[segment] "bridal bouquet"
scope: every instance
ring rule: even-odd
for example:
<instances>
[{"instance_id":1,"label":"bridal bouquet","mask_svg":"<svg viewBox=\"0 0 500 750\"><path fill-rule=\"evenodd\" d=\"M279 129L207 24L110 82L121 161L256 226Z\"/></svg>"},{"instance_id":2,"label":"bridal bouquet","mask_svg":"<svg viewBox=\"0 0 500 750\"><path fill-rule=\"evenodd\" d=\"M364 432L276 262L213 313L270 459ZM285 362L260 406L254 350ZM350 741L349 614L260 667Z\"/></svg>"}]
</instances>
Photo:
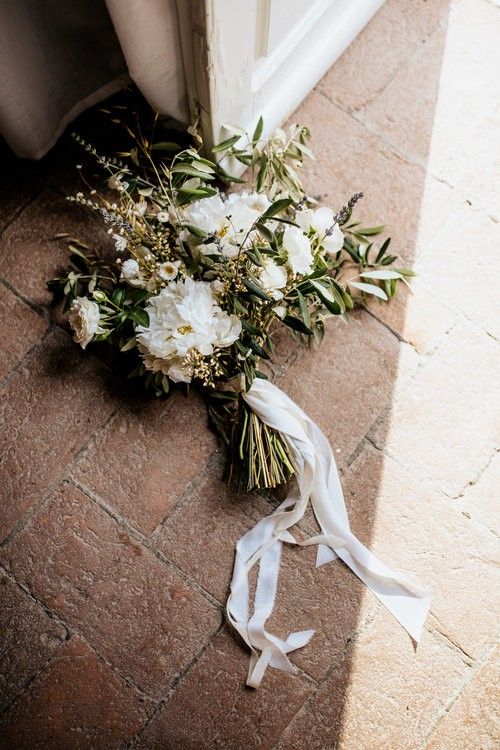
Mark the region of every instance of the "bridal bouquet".
<instances>
[{"instance_id":1,"label":"bridal bouquet","mask_svg":"<svg viewBox=\"0 0 500 750\"><path fill-rule=\"evenodd\" d=\"M266 632L265 622L273 607L282 541L296 543L288 529L302 517L310 497L322 534L301 544L319 543L318 565L340 556L371 588L416 639L423 621L421 608L414 618L410 607L399 604L395 592L414 601L428 600L422 590L381 565L351 533L331 449L319 429L285 394L267 380L260 363L273 357L275 333L283 327L305 341L322 340L328 316L347 318L350 311L370 295L387 302L413 272L395 265L397 258L389 253L389 239L376 246L375 239L384 227L364 227L351 219L361 193L352 196L342 208L321 206L302 188L299 174L304 158L311 157L307 129L296 125L263 141L261 119L252 135L228 126L230 137L216 147L217 162L204 157L196 130L192 130L193 144L186 148L136 135L133 148L112 158L100 156L91 145L76 137L107 174L103 195L95 189L69 198L99 214L115 244L113 255L92 251L74 240L69 244L70 268L49 285L61 296L77 343L84 349L93 342L105 342L119 352L128 376L138 378L158 396L168 396L176 388L196 387L206 395L210 418L228 449L229 467L238 471L248 489L274 488L295 476L297 486L280 508L239 541L227 615L253 651L248 684L257 686L267 665L294 670L286 653L307 643L313 631L291 634L286 642ZM256 562L261 562L254 614L248 615L248 572ZM228 174L235 160L248 167L245 182ZM224 186L237 185L231 193Z\"/></svg>"},{"instance_id":2,"label":"bridal bouquet","mask_svg":"<svg viewBox=\"0 0 500 750\"><path fill-rule=\"evenodd\" d=\"M282 326L301 338L322 340L326 318L335 314L345 318L354 305L370 294L387 301L412 271L393 267L396 257L388 253L390 239L376 249L372 239L383 227L365 228L350 221L352 211L361 194L354 195L340 211L318 206L302 189L298 175L304 157L309 156L307 128L293 126L288 133L280 130L266 144L260 140L261 121L250 140L238 132L215 149L223 158L219 164L202 157L197 148L187 148L168 160L154 158L172 144L140 142L130 163L98 156L90 146L82 142L109 174L107 184L116 197L103 197L95 191L69 198L100 214L115 242L116 256L110 259L91 253L74 241L70 246L71 271L51 283L63 294L76 341L84 348L90 343L104 341L121 352L133 351L135 362L130 374L138 377L159 396L169 394L178 383L192 383L207 395L210 416L228 447L232 464L243 470L247 488L276 487L295 473L287 443L249 408L241 394L250 389L255 378L264 378L258 363L273 356L273 337ZM247 189L227 194L219 188L220 182L243 182L229 176L222 166L231 157L249 166Z\"/></svg>"}]
</instances>

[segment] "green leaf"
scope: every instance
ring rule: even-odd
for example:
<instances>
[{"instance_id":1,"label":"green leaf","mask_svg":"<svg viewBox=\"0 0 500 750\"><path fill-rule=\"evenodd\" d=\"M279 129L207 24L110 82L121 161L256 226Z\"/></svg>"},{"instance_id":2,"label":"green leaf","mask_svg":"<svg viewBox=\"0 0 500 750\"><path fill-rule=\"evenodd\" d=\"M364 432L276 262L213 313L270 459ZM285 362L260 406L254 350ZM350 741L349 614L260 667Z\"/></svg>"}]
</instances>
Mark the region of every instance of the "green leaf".
<instances>
[{"instance_id":1,"label":"green leaf","mask_svg":"<svg viewBox=\"0 0 500 750\"><path fill-rule=\"evenodd\" d=\"M246 320L242 319L241 322L244 329L244 330L253 335L259 336L262 337L262 333L260 329Z\"/></svg>"},{"instance_id":2,"label":"green leaf","mask_svg":"<svg viewBox=\"0 0 500 750\"><path fill-rule=\"evenodd\" d=\"M393 263L393 262L397 260L397 256L395 256L389 255L391 256L386 256L382 259L381 264L384 265L389 265Z\"/></svg>"},{"instance_id":3,"label":"green leaf","mask_svg":"<svg viewBox=\"0 0 500 750\"><path fill-rule=\"evenodd\" d=\"M218 170L220 177L228 182L244 184L246 180L231 175L219 165L218 166Z\"/></svg>"},{"instance_id":4,"label":"green leaf","mask_svg":"<svg viewBox=\"0 0 500 750\"><path fill-rule=\"evenodd\" d=\"M262 347L258 344L253 339L249 338L248 343L249 348L258 356L264 359L269 360L269 356Z\"/></svg>"},{"instance_id":5,"label":"green leaf","mask_svg":"<svg viewBox=\"0 0 500 750\"><path fill-rule=\"evenodd\" d=\"M143 309L138 307L132 309L127 312L129 318L130 318L140 325L145 327L149 326L150 320L149 322L149 317L148 313Z\"/></svg>"},{"instance_id":6,"label":"green leaf","mask_svg":"<svg viewBox=\"0 0 500 750\"><path fill-rule=\"evenodd\" d=\"M210 188L191 189L187 189L184 187L180 187L178 192L184 195L196 197L209 197L217 194L217 190Z\"/></svg>"},{"instance_id":7,"label":"green leaf","mask_svg":"<svg viewBox=\"0 0 500 750\"><path fill-rule=\"evenodd\" d=\"M112 299L112 301L115 305L119 307L123 302L125 295L125 290L118 288L113 292Z\"/></svg>"},{"instance_id":8,"label":"green leaf","mask_svg":"<svg viewBox=\"0 0 500 750\"><path fill-rule=\"evenodd\" d=\"M202 159L196 159L192 162L192 166L198 170L203 173L214 174L215 170L212 164L206 160Z\"/></svg>"},{"instance_id":9,"label":"green leaf","mask_svg":"<svg viewBox=\"0 0 500 750\"><path fill-rule=\"evenodd\" d=\"M377 286L372 284L368 284L360 282L350 282L350 286L353 286L361 291L378 297L386 301L388 300L387 294L381 288Z\"/></svg>"},{"instance_id":10,"label":"green leaf","mask_svg":"<svg viewBox=\"0 0 500 750\"><path fill-rule=\"evenodd\" d=\"M266 155L262 154L259 161L259 171L257 180L256 187L257 192L261 192L265 177L266 176L268 159Z\"/></svg>"},{"instance_id":11,"label":"green leaf","mask_svg":"<svg viewBox=\"0 0 500 750\"><path fill-rule=\"evenodd\" d=\"M401 274L393 270L376 269L378 270L366 271L359 274L362 278L384 279L386 280L391 279L396 279L401 278Z\"/></svg>"},{"instance_id":12,"label":"green leaf","mask_svg":"<svg viewBox=\"0 0 500 750\"><path fill-rule=\"evenodd\" d=\"M207 237L207 233L201 229L193 225L189 224L183 224L183 227L187 229L190 233L199 238L203 239Z\"/></svg>"},{"instance_id":13,"label":"green leaf","mask_svg":"<svg viewBox=\"0 0 500 750\"><path fill-rule=\"evenodd\" d=\"M240 316L238 317L246 316L247 312L243 305L242 305L236 297L233 297L233 299L234 311Z\"/></svg>"},{"instance_id":14,"label":"green leaf","mask_svg":"<svg viewBox=\"0 0 500 750\"><path fill-rule=\"evenodd\" d=\"M170 382L168 378L165 374L163 374L161 379L161 383L163 390L166 394L168 394L170 390Z\"/></svg>"},{"instance_id":15,"label":"green leaf","mask_svg":"<svg viewBox=\"0 0 500 750\"><path fill-rule=\"evenodd\" d=\"M345 303L342 294L331 284L329 279L326 283L314 279L310 279L310 283L317 292L319 296L329 311L333 314L338 314L345 311Z\"/></svg>"},{"instance_id":16,"label":"green leaf","mask_svg":"<svg viewBox=\"0 0 500 750\"><path fill-rule=\"evenodd\" d=\"M253 134L252 141L253 145L255 145L259 140L262 134L263 130L263 124L264 126L263 118L264 117L260 116Z\"/></svg>"},{"instance_id":17,"label":"green leaf","mask_svg":"<svg viewBox=\"0 0 500 750\"><path fill-rule=\"evenodd\" d=\"M75 255L81 258L88 264L89 260L81 250L74 245L69 243L68 248L70 255Z\"/></svg>"},{"instance_id":18,"label":"green leaf","mask_svg":"<svg viewBox=\"0 0 500 750\"><path fill-rule=\"evenodd\" d=\"M256 248L251 250L247 248L246 253L250 259L256 266L263 267L265 263L264 259L258 249Z\"/></svg>"},{"instance_id":19,"label":"green leaf","mask_svg":"<svg viewBox=\"0 0 500 750\"><path fill-rule=\"evenodd\" d=\"M235 153L233 154L236 159L240 162L246 166L250 166L252 163L252 157L249 155L243 152L237 154Z\"/></svg>"},{"instance_id":20,"label":"green leaf","mask_svg":"<svg viewBox=\"0 0 500 750\"><path fill-rule=\"evenodd\" d=\"M263 224L260 223L260 222L256 222L256 227L261 234L270 242L272 242L275 238L274 234L268 227Z\"/></svg>"},{"instance_id":21,"label":"green leaf","mask_svg":"<svg viewBox=\"0 0 500 750\"><path fill-rule=\"evenodd\" d=\"M213 180L215 175L200 171L191 165L187 164L180 163L173 166L169 171L173 174L182 174L190 176L197 177L204 180Z\"/></svg>"},{"instance_id":22,"label":"green leaf","mask_svg":"<svg viewBox=\"0 0 500 750\"><path fill-rule=\"evenodd\" d=\"M395 268L394 270L402 276L407 277L414 277L418 275L416 272L411 269L401 268Z\"/></svg>"},{"instance_id":23,"label":"green leaf","mask_svg":"<svg viewBox=\"0 0 500 750\"><path fill-rule=\"evenodd\" d=\"M352 310L354 306L354 304L352 298L346 290L341 287L340 288L340 294L341 294L344 301L345 306L346 310Z\"/></svg>"},{"instance_id":24,"label":"green leaf","mask_svg":"<svg viewBox=\"0 0 500 750\"><path fill-rule=\"evenodd\" d=\"M300 313L303 321L305 325L308 329L311 329L311 324L308 306L305 298L298 289L296 291L299 305Z\"/></svg>"},{"instance_id":25,"label":"green leaf","mask_svg":"<svg viewBox=\"0 0 500 750\"><path fill-rule=\"evenodd\" d=\"M174 142L163 141L155 143L151 146L151 150L156 151L177 151L177 152L181 150L181 146Z\"/></svg>"},{"instance_id":26,"label":"green leaf","mask_svg":"<svg viewBox=\"0 0 500 750\"><path fill-rule=\"evenodd\" d=\"M273 301L273 298L268 295L264 292L262 288L255 283L247 279L243 279L243 283L244 285L250 293L265 301Z\"/></svg>"},{"instance_id":27,"label":"green leaf","mask_svg":"<svg viewBox=\"0 0 500 750\"><path fill-rule=\"evenodd\" d=\"M241 135L233 135L233 136L221 142L212 148L213 153L218 153L222 151L226 150L236 143L240 139Z\"/></svg>"},{"instance_id":28,"label":"green leaf","mask_svg":"<svg viewBox=\"0 0 500 750\"><path fill-rule=\"evenodd\" d=\"M143 301L151 294L147 290L143 289L130 289L132 290L127 290L127 294L130 299L137 304L138 303Z\"/></svg>"},{"instance_id":29,"label":"green leaf","mask_svg":"<svg viewBox=\"0 0 500 750\"><path fill-rule=\"evenodd\" d=\"M238 126L234 125L230 123L223 123L222 126L224 128L230 132L241 137L246 135L246 131L242 128Z\"/></svg>"},{"instance_id":30,"label":"green leaf","mask_svg":"<svg viewBox=\"0 0 500 750\"><path fill-rule=\"evenodd\" d=\"M294 330L307 335L313 335L313 331L303 323L303 321L296 317L288 315L283 318L283 323Z\"/></svg>"},{"instance_id":31,"label":"green leaf","mask_svg":"<svg viewBox=\"0 0 500 750\"><path fill-rule=\"evenodd\" d=\"M276 201L261 215L259 219L259 223L270 218L283 211L287 208L293 203L292 199L286 198L288 199L280 199Z\"/></svg>"},{"instance_id":32,"label":"green leaf","mask_svg":"<svg viewBox=\"0 0 500 750\"><path fill-rule=\"evenodd\" d=\"M130 350L134 348L136 345L136 339L134 335L133 337L128 340L120 349L121 352L125 352Z\"/></svg>"},{"instance_id":33,"label":"green leaf","mask_svg":"<svg viewBox=\"0 0 500 750\"><path fill-rule=\"evenodd\" d=\"M304 155L305 155L314 160L315 158L313 152L304 144L300 142L295 142L295 147Z\"/></svg>"},{"instance_id":34,"label":"green leaf","mask_svg":"<svg viewBox=\"0 0 500 750\"><path fill-rule=\"evenodd\" d=\"M381 260L390 245L391 239L390 237L385 240L380 249L377 255L375 263L376 262L377 263Z\"/></svg>"},{"instance_id":35,"label":"green leaf","mask_svg":"<svg viewBox=\"0 0 500 750\"><path fill-rule=\"evenodd\" d=\"M377 235L381 233L385 230L385 225L381 225L379 226L362 228L358 228L355 233L365 236L372 236Z\"/></svg>"}]
</instances>

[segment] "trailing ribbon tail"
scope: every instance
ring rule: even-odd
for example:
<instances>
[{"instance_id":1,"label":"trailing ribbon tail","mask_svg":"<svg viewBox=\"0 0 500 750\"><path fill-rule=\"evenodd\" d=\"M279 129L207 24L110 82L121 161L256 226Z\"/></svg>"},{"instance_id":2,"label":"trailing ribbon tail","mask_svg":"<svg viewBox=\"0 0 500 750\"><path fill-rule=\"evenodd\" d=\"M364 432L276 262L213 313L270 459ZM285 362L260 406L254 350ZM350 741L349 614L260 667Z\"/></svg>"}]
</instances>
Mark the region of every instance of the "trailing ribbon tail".
<instances>
[{"instance_id":1,"label":"trailing ribbon tail","mask_svg":"<svg viewBox=\"0 0 500 750\"><path fill-rule=\"evenodd\" d=\"M264 379L256 379L249 391L242 396L266 425L279 431L289 447L296 472L297 486L275 512L260 521L238 541L230 595L227 604L228 618L251 649L250 667L247 682L249 686L258 687L268 665L287 671L296 671L286 654L307 644L315 631L309 630L290 634L285 641L268 633L265 624L273 610L278 580L282 541L303 546L318 544L317 567L340 557L380 600L417 643L429 608L430 597L429 592L380 562L353 534L350 527L339 477L331 447L321 430L283 391ZM310 499L322 534L297 543L288 530L304 516ZM249 571L258 562L259 568L253 615L249 614Z\"/></svg>"}]
</instances>

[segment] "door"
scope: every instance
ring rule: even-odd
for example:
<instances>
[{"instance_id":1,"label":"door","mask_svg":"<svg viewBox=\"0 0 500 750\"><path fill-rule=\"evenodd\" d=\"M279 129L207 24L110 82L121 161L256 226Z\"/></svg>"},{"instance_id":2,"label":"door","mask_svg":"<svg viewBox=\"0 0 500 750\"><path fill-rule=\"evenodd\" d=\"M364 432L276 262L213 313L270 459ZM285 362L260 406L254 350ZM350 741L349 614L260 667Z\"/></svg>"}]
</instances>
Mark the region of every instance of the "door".
<instances>
[{"instance_id":1,"label":"door","mask_svg":"<svg viewBox=\"0 0 500 750\"><path fill-rule=\"evenodd\" d=\"M313 0L307 4L302 0L177 0L189 100L192 117L199 102L204 140L208 148L232 135L226 124L239 126L251 133L260 115L265 119L264 136L269 134L289 116L351 42L382 4L384 0Z\"/></svg>"}]
</instances>

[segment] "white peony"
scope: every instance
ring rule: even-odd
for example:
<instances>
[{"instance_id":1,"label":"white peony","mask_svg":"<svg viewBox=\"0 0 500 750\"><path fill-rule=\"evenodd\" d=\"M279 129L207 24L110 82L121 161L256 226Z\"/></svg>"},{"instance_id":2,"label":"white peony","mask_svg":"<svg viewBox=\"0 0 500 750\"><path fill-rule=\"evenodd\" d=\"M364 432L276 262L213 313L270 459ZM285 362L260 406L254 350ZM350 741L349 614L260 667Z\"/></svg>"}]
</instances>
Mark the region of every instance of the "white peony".
<instances>
[{"instance_id":1,"label":"white peony","mask_svg":"<svg viewBox=\"0 0 500 750\"><path fill-rule=\"evenodd\" d=\"M170 284L161 290L159 294L150 298L146 307L150 321L148 326L137 326L137 342L147 368L154 371L161 371L175 381L190 382L191 378L183 369L183 360L189 353L196 351L203 355L211 355L215 349L227 347L234 343L241 333L241 321L234 315L229 315L218 306L214 297L210 283L187 278Z\"/></svg>"},{"instance_id":2,"label":"white peony","mask_svg":"<svg viewBox=\"0 0 500 750\"><path fill-rule=\"evenodd\" d=\"M238 255L239 247L244 241L253 224L270 205L269 201L266 196L258 193L243 192L230 194L225 200L219 195L213 196L193 202L184 210L184 218L186 223L193 225L210 235L215 235L218 239L218 243L212 243L208 246L200 245L201 251L206 254L220 252L227 258L233 258Z\"/></svg>"},{"instance_id":3,"label":"white peony","mask_svg":"<svg viewBox=\"0 0 500 750\"><path fill-rule=\"evenodd\" d=\"M264 265L259 272L259 277L261 284L265 291L269 293L274 299L278 300L283 298L283 294L280 290L286 286L288 279L287 271L283 266L279 266L271 259L266 259Z\"/></svg>"},{"instance_id":4,"label":"white peony","mask_svg":"<svg viewBox=\"0 0 500 750\"><path fill-rule=\"evenodd\" d=\"M297 227L288 226L284 231L282 245L287 254L287 261L294 274L307 274L312 270L313 260L310 241L308 237Z\"/></svg>"},{"instance_id":5,"label":"white peony","mask_svg":"<svg viewBox=\"0 0 500 750\"><path fill-rule=\"evenodd\" d=\"M338 224L334 223L334 213L330 208L322 207L314 211L310 209L305 209L297 213L295 219L301 228L305 231L312 229L317 233L321 240L321 244L330 255L334 255L342 249L344 241L344 236Z\"/></svg>"},{"instance_id":6,"label":"white peony","mask_svg":"<svg viewBox=\"0 0 500 750\"><path fill-rule=\"evenodd\" d=\"M80 344L83 350L91 341L96 333L102 333L103 329L99 326L100 318L99 305L86 297L77 297L73 302L70 308L68 318L70 325L74 332L74 339L76 343Z\"/></svg>"}]
</instances>

